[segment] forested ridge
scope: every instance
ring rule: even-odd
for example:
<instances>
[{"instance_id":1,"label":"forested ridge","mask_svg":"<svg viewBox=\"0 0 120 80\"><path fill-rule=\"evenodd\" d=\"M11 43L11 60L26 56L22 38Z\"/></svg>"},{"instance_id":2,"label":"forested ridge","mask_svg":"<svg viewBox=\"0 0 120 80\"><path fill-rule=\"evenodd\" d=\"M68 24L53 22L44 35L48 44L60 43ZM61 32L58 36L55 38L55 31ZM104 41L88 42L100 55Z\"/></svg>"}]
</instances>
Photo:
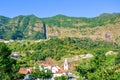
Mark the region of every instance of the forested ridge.
<instances>
[{"instance_id":1,"label":"forested ridge","mask_svg":"<svg viewBox=\"0 0 120 80\"><path fill-rule=\"evenodd\" d=\"M60 37L70 37L74 36L76 37L87 36L91 35L91 36L95 37L99 35L101 35L103 38L103 34L99 34L99 32L102 33L108 32L109 31L115 36L114 39L118 38L118 35L116 35L115 30L116 30L117 33L119 29L120 15L119 13L107 14L109 13L104 13L99 16L91 18L81 17L71 17L63 15L57 15L52 17L44 18L38 18L37 16L33 15L28 15L26 16L22 15L11 18L6 17L4 16L0 16L0 39L12 39L14 40L19 39L17 40L26 39L30 39L34 40L41 39L45 38L43 36L44 32L43 25L43 21L46 25L46 31L47 37L55 36ZM113 27L114 29L112 29ZM74 34L76 35L73 35Z\"/></svg>"},{"instance_id":2,"label":"forested ridge","mask_svg":"<svg viewBox=\"0 0 120 80\"><path fill-rule=\"evenodd\" d=\"M119 76L120 72L119 73L120 63L120 50L119 52L120 45L116 44L114 44L111 42L105 40L101 40L97 39L98 40L93 40L89 38L73 38L69 37L63 38L55 38L57 37L49 39L38 41L25 40L21 41L15 41L7 44L8 48L14 52L18 52L18 54L22 55L22 58L17 60L17 63L19 63L21 67L28 66L33 66L38 62L42 60L43 62L46 58L50 58L58 62L57 65L60 61L61 62L62 59L67 58L73 57L78 55L89 54L87 53L94 55L94 57L90 59L86 59L80 60L73 62L69 62L69 67L71 71L71 69L70 65L72 64L72 68L73 67L76 69L72 69L72 73L76 74L75 75L79 76L78 80L82 80L86 79L91 80L96 79L100 80L102 79L106 80L115 79L115 80L120 78ZM110 51L114 51L112 52L118 53L116 54L106 56L105 54ZM61 65L60 63L59 65ZM20 75L19 76L20 78Z\"/></svg>"},{"instance_id":3,"label":"forested ridge","mask_svg":"<svg viewBox=\"0 0 120 80\"><path fill-rule=\"evenodd\" d=\"M9 48L14 52L16 51L21 53L23 55L29 54L30 55L29 58L35 60L43 60L47 57L50 57L56 60L60 60L61 58L65 56L68 57L76 55L85 54L89 53L94 54L95 51L100 50L104 51L105 52L119 49L119 45L118 44L114 44L111 42L110 42L103 40L93 40L89 38L73 38L68 37L64 38L53 38L46 40L41 40L40 42L28 40L22 41L21 42L17 41L9 43L8 44Z\"/></svg>"}]
</instances>

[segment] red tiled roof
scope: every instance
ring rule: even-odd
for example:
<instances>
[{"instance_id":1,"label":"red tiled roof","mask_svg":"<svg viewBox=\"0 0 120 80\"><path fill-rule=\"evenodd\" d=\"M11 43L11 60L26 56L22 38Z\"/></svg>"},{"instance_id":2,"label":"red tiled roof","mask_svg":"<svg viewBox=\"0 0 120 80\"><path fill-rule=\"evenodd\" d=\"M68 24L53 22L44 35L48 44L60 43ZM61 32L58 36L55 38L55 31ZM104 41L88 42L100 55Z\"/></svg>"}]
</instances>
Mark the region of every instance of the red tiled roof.
<instances>
[{"instance_id":1,"label":"red tiled roof","mask_svg":"<svg viewBox=\"0 0 120 80\"><path fill-rule=\"evenodd\" d=\"M33 70L33 67L21 68L19 69L19 72L18 72L19 74L28 74L28 73L30 71L31 72ZM68 70L65 70L61 68L59 66L56 66L57 69L59 70L57 72L55 72L53 74L65 73L68 72ZM39 66L52 66L48 64L44 64L42 63L42 64L39 64ZM29 71L28 70L29 70Z\"/></svg>"},{"instance_id":2,"label":"red tiled roof","mask_svg":"<svg viewBox=\"0 0 120 80\"><path fill-rule=\"evenodd\" d=\"M58 71L53 73L54 74L65 73L69 71L67 70L65 70L59 67Z\"/></svg>"},{"instance_id":3,"label":"red tiled roof","mask_svg":"<svg viewBox=\"0 0 120 80\"><path fill-rule=\"evenodd\" d=\"M31 67L27 67L29 68L20 68L18 73L21 74L28 74L29 71L26 69L29 69L30 71L31 72L33 68Z\"/></svg>"},{"instance_id":4,"label":"red tiled roof","mask_svg":"<svg viewBox=\"0 0 120 80\"><path fill-rule=\"evenodd\" d=\"M20 68L18 73L21 74L27 74L29 72L25 69L27 68Z\"/></svg>"},{"instance_id":5,"label":"red tiled roof","mask_svg":"<svg viewBox=\"0 0 120 80\"><path fill-rule=\"evenodd\" d=\"M69 72L67 71L69 70L61 70L59 71L52 74L54 74L65 73Z\"/></svg>"}]
</instances>

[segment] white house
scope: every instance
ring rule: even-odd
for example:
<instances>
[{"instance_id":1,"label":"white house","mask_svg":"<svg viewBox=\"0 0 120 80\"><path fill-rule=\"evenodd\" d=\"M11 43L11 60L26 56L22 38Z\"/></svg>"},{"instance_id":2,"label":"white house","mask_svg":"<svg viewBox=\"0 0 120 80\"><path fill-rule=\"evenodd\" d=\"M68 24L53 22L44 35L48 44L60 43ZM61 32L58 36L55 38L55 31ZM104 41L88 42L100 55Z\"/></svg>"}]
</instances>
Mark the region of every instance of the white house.
<instances>
[{"instance_id":1,"label":"white house","mask_svg":"<svg viewBox=\"0 0 120 80\"><path fill-rule=\"evenodd\" d=\"M63 75L67 75L69 71L68 70L68 64L67 59L65 59L64 64L64 68L62 68L56 65L52 65L40 63L38 66L39 70L44 70L42 69L47 70L51 70L53 75L52 79L54 80L54 76L55 77ZM36 68L37 67L29 67L25 68L20 68L19 73L20 74L26 74L26 75L32 71L32 70Z\"/></svg>"},{"instance_id":2,"label":"white house","mask_svg":"<svg viewBox=\"0 0 120 80\"><path fill-rule=\"evenodd\" d=\"M62 68L56 65L43 64L39 64L39 69L41 70L44 66L44 70L47 70L45 69L50 70L51 70L53 75L53 78L57 76L66 75L67 75L69 71L68 70L68 64L67 59L65 59L64 64L64 68Z\"/></svg>"}]
</instances>

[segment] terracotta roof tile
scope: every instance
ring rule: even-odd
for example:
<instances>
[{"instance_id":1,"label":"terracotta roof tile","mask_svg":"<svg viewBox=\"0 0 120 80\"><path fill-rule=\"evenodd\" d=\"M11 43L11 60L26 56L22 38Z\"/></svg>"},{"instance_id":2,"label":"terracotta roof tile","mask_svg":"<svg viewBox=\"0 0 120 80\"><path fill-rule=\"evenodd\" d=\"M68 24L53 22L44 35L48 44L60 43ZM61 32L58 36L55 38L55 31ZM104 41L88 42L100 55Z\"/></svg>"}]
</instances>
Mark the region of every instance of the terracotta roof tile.
<instances>
[{"instance_id":1,"label":"terracotta roof tile","mask_svg":"<svg viewBox=\"0 0 120 80\"><path fill-rule=\"evenodd\" d=\"M58 71L53 73L54 74L65 73L69 71L67 70L65 70L59 67L57 67L58 69Z\"/></svg>"},{"instance_id":2,"label":"terracotta roof tile","mask_svg":"<svg viewBox=\"0 0 120 80\"><path fill-rule=\"evenodd\" d=\"M29 72L25 69L27 68L20 68L18 73L21 74L27 74Z\"/></svg>"},{"instance_id":3,"label":"terracotta roof tile","mask_svg":"<svg viewBox=\"0 0 120 80\"><path fill-rule=\"evenodd\" d=\"M20 68L18 73L21 74L27 74L32 71L33 68L31 67L27 67L29 68Z\"/></svg>"}]
</instances>

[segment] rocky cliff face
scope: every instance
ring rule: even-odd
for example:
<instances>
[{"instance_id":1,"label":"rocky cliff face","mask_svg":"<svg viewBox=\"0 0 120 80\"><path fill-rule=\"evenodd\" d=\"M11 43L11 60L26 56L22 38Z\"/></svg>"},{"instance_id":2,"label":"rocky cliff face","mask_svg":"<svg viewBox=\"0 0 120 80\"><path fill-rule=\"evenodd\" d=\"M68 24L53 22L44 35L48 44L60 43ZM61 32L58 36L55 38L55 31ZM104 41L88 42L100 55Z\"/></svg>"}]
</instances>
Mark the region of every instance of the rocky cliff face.
<instances>
[{"instance_id":1,"label":"rocky cliff face","mask_svg":"<svg viewBox=\"0 0 120 80\"><path fill-rule=\"evenodd\" d=\"M110 34L110 39L113 40L120 40L120 15L119 13L116 13L112 14L103 14L97 17L92 18L78 17L70 17L62 15L57 15L52 17L46 18L39 18L34 15L30 15L26 16L21 15L13 18L9 18L2 16L0 16L0 38L3 39L38 39L42 39L50 37L62 37L60 38L69 37L89 37L93 39L99 38L102 39L106 39L105 34L108 33ZM43 23L44 21L44 25Z\"/></svg>"}]
</instances>

